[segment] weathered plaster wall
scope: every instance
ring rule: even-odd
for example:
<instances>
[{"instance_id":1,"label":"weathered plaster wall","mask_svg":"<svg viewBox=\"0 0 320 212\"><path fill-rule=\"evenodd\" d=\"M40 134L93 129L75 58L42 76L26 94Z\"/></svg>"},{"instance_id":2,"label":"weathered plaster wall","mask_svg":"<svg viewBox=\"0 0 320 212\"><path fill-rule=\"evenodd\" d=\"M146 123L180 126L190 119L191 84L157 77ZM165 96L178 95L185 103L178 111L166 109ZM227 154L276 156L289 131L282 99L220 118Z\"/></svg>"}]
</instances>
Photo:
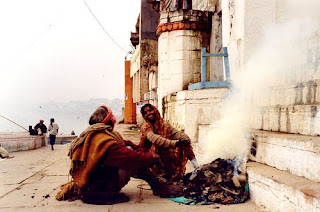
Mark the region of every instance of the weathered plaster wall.
<instances>
[{"instance_id":1,"label":"weathered plaster wall","mask_svg":"<svg viewBox=\"0 0 320 212\"><path fill-rule=\"evenodd\" d=\"M155 31L158 24L159 18L159 12L156 11L149 6L148 1L149 0L141 0L141 4L140 21L140 33L139 31L140 37L140 41L146 39L157 40L157 37Z\"/></svg>"},{"instance_id":2,"label":"weathered plaster wall","mask_svg":"<svg viewBox=\"0 0 320 212\"><path fill-rule=\"evenodd\" d=\"M310 108L314 108L314 104L319 104L318 99L318 79L320 79L319 65L320 63L320 35L315 35L304 48L301 58L300 65L293 67L290 72L282 76L279 74L277 81L280 86L273 87L270 96L263 96L264 101L260 104L261 96L254 96L252 102L263 107L256 113L252 127L258 129L304 134L310 134L314 135L318 133L318 125L314 124L317 122L318 112L309 112ZM297 16L296 12L293 14L286 0L267 0L263 1L251 0L244 1L230 0L222 0L221 3L223 13L223 43L228 46L231 72L231 79L234 72L241 72L245 64L261 45L265 28L273 24L285 23ZM265 100L267 97L269 101Z\"/></svg>"},{"instance_id":3,"label":"weathered plaster wall","mask_svg":"<svg viewBox=\"0 0 320 212\"><path fill-rule=\"evenodd\" d=\"M222 13L220 12L216 12L212 17L212 28L210 42L210 53L223 53L223 49L221 48L223 47L222 40ZM211 81L223 81L224 79L223 58L224 57L209 57L207 60L207 69L210 73L207 73L208 79L206 80Z\"/></svg>"},{"instance_id":4,"label":"weathered plaster wall","mask_svg":"<svg viewBox=\"0 0 320 212\"><path fill-rule=\"evenodd\" d=\"M244 62L246 62L256 50L256 49L260 47L262 40L261 40L264 36L264 28L271 24L276 22L277 7L276 0L265 0L261 1L253 0L246 0L244 6L244 12L243 16L244 20L244 35L243 33L244 39L244 49L243 47Z\"/></svg>"},{"instance_id":5,"label":"weathered plaster wall","mask_svg":"<svg viewBox=\"0 0 320 212\"><path fill-rule=\"evenodd\" d=\"M196 10L209 11L213 11L211 12L215 11L215 7L216 3L220 0L193 0L192 3L192 9Z\"/></svg>"},{"instance_id":6,"label":"weathered plaster wall","mask_svg":"<svg viewBox=\"0 0 320 212\"><path fill-rule=\"evenodd\" d=\"M135 73L139 70L140 70L140 45L137 45L135 51L134 51L130 61L131 61L130 66L130 77L133 77Z\"/></svg>"},{"instance_id":7,"label":"weathered plaster wall","mask_svg":"<svg viewBox=\"0 0 320 212\"><path fill-rule=\"evenodd\" d=\"M145 70L140 74L144 73L141 79L141 84L142 100L150 100L152 97L157 103L157 96L152 96L151 98L152 92L157 92L157 83L152 80L154 74L157 74L158 70L158 42L157 40L147 39L142 39L140 43L141 47L140 51L141 63L141 70ZM150 82L153 84L149 85L149 83ZM154 102L149 102L152 103Z\"/></svg>"},{"instance_id":8,"label":"weathered plaster wall","mask_svg":"<svg viewBox=\"0 0 320 212\"><path fill-rule=\"evenodd\" d=\"M252 101L256 104L260 104L261 108L253 115L252 124L253 128L273 131L277 131L309 135L320 135L320 114L318 109L320 92L318 87L320 76L320 36L316 35L309 42L305 50L305 57L301 57L301 66L294 70L289 83L278 86L273 88L270 96L264 96L265 100L263 103L259 103L261 97L253 97ZM228 46L231 71L231 79L234 72L240 72L253 53L259 46L263 33L264 28L270 24L275 23L282 23L288 20L292 14L288 14L288 6L284 0L270 0L262 1L250 0L246 1L230 0L221 0L222 16L222 29L223 45ZM183 118L184 114L183 110L178 110L167 108L168 115L168 119L173 119L179 124L189 123ZM207 122L201 120L197 124L200 131L204 131L203 135L207 132L206 128ZM201 138L201 132L193 133L195 139L197 133ZM211 36L211 50L213 50L212 45L213 33ZM196 3L201 1L194 1L194 8ZM191 109L195 105L190 105ZM214 122L214 117L210 122ZM197 93L202 91L193 91ZM193 126L190 132L194 130Z\"/></svg>"},{"instance_id":9,"label":"weathered plaster wall","mask_svg":"<svg viewBox=\"0 0 320 212\"><path fill-rule=\"evenodd\" d=\"M262 1L252 0L241 1L235 0L221 0L222 13L223 43L224 46L228 46L230 56L231 78L232 76L232 72L240 72L244 65L261 45L263 41L264 33L265 28L273 24L283 24L295 18L299 18L298 14L293 12L289 5L290 1L286 0L266 0ZM301 58L301 67L297 70L292 70L292 72L296 72L296 74L291 76L291 82L305 82L311 80L320 79L319 65L320 61L320 35L315 35L309 42L304 51L306 56Z\"/></svg>"},{"instance_id":10,"label":"weathered plaster wall","mask_svg":"<svg viewBox=\"0 0 320 212\"><path fill-rule=\"evenodd\" d=\"M137 45L135 50L131 59L130 68L130 76L133 80L133 102L135 103L140 101L141 100L140 89L140 45Z\"/></svg>"},{"instance_id":11,"label":"weathered plaster wall","mask_svg":"<svg viewBox=\"0 0 320 212\"><path fill-rule=\"evenodd\" d=\"M131 60L130 77L134 78L133 79L133 102L140 102L144 100L146 96L150 96L149 77L150 72L157 73L158 69L158 44L157 40L148 39L141 40L139 45L137 45ZM153 91L157 89L157 81L152 86Z\"/></svg>"},{"instance_id":12,"label":"weathered plaster wall","mask_svg":"<svg viewBox=\"0 0 320 212\"><path fill-rule=\"evenodd\" d=\"M149 94L150 92L149 99L149 103L153 105L158 106L158 98L157 94L158 82L158 72L156 71L152 71L150 72L149 73Z\"/></svg>"},{"instance_id":13,"label":"weathered plaster wall","mask_svg":"<svg viewBox=\"0 0 320 212\"><path fill-rule=\"evenodd\" d=\"M133 79L133 102L137 103L142 101L149 100L152 92L156 92L157 84L153 85L152 91L150 90L149 83L150 79L149 78L150 73L156 73L158 64L158 45L156 31L158 25L159 19L159 13L150 7L147 0L142 0L140 12L138 20L139 39L139 43L136 48L131 59L131 68L130 75ZM154 96L155 101L157 102L156 96Z\"/></svg>"},{"instance_id":14,"label":"weathered plaster wall","mask_svg":"<svg viewBox=\"0 0 320 212\"><path fill-rule=\"evenodd\" d=\"M191 90L178 92L167 96L164 99L164 119L167 120L174 126L185 131L189 136L193 142L198 142L198 131L199 125L208 125L215 121L219 120L220 116L220 104L227 93L229 89L223 88L217 88L215 89Z\"/></svg>"},{"instance_id":15,"label":"weathered plaster wall","mask_svg":"<svg viewBox=\"0 0 320 212\"><path fill-rule=\"evenodd\" d=\"M244 63L244 51L243 53L244 45L244 9L245 1L229 0L221 0L222 16L222 27L223 31L222 34L223 46L228 47L231 78L232 78L232 72L236 72L240 70Z\"/></svg>"},{"instance_id":16,"label":"weathered plaster wall","mask_svg":"<svg viewBox=\"0 0 320 212\"><path fill-rule=\"evenodd\" d=\"M319 34L310 39L305 53L306 53L305 63L301 66L306 68L303 70L301 74L297 73L297 77L299 80L299 76L302 77L300 81L304 82L312 80L316 80L320 79L320 36Z\"/></svg>"}]
</instances>

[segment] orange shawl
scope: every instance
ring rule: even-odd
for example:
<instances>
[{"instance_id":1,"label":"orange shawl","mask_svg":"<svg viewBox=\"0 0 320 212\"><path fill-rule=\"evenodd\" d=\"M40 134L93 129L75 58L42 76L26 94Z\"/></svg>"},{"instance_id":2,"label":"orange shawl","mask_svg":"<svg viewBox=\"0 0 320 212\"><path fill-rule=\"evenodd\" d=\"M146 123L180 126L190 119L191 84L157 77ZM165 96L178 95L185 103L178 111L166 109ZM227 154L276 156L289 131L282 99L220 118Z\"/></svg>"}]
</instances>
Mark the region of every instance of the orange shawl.
<instances>
[{"instance_id":1,"label":"orange shawl","mask_svg":"<svg viewBox=\"0 0 320 212\"><path fill-rule=\"evenodd\" d=\"M71 158L70 174L72 175L73 181L68 183L61 186L61 191L57 194L56 199L61 200L66 199L70 196L72 192L75 192L76 188L83 188L88 184L90 180L90 176L92 172L98 163L106 153L110 146L117 143L124 144L123 139L120 134L114 131L110 132L110 126L98 123L91 126L86 129L80 136L81 137L75 139L71 144L69 155Z\"/></svg>"}]
</instances>

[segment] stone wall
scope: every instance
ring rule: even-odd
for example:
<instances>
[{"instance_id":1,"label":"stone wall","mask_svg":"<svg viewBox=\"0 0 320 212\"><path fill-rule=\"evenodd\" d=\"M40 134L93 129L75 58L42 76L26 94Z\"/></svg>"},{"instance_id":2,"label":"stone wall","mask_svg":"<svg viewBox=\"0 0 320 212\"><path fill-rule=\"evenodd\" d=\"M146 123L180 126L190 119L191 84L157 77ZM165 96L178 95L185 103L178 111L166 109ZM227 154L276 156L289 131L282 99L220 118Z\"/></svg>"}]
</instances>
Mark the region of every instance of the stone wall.
<instances>
[{"instance_id":1,"label":"stone wall","mask_svg":"<svg viewBox=\"0 0 320 212\"><path fill-rule=\"evenodd\" d=\"M46 145L46 137L44 136L30 136L29 133L1 133L0 138L0 145L9 152L13 152L27 150L33 150Z\"/></svg>"},{"instance_id":2,"label":"stone wall","mask_svg":"<svg viewBox=\"0 0 320 212\"><path fill-rule=\"evenodd\" d=\"M133 80L133 102L141 102L150 98L150 92L152 91L156 91L157 83L152 84L152 90L149 85L149 76L151 72L151 76L158 71L158 44L157 40L149 39L140 40L140 44L136 46L136 49L131 59L130 76ZM154 97L156 102L158 100Z\"/></svg>"},{"instance_id":3,"label":"stone wall","mask_svg":"<svg viewBox=\"0 0 320 212\"><path fill-rule=\"evenodd\" d=\"M159 12L150 7L147 0L141 0L141 7L137 25L135 25L139 27L135 30L139 31L139 44L135 46L136 48L131 59L131 70L130 75L133 79L133 103L148 101L152 92L157 92L157 84L153 85L150 91L149 80L150 82L149 75L157 74L158 58L158 45L156 31L158 25L159 19ZM153 95L153 100L157 103L157 97Z\"/></svg>"},{"instance_id":4,"label":"stone wall","mask_svg":"<svg viewBox=\"0 0 320 212\"><path fill-rule=\"evenodd\" d=\"M210 53L223 53L222 34L222 13L220 12L215 12L213 16L212 17L212 28L210 42ZM223 81L224 79L224 74L223 57L209 57L207 60L207 81Z\"/></svg>"},{"instance_id":5,"label":"stone wall","mask_svg":"<svg viewBox=\"0 0 320 212\"><path fill-rule=\"evenodd\" d=\"M199 136L199 125L209 125L213 122L219 120L220 116L220 104L227 93L229 89L223 88L214 88L216 89L193 90L183 91L175 93L169 95L164 98L164 119L168 121L175 127L186 132L193 142L198 142Z\"/></svg>"},{"instance_id":6,"label":"stone wall","mask_svg":"<svg viewBox=\"0 0 320 212\"><path fill-rule=\"evenodd\" d=\"M196 10L209 11L213 11L211 12L215 11L215 7L218 1L219 3L219 0L218 0L193 0L192 3L192 9Z\"/></svg>"},{"instance_id":7,"label":"stone wall","mask_svg":"<svg viewBox=\"0 0 320 212\"><path fill-rule=\"evenodd\" d=\"M133 80L133 102L135 103L141 101L140 86L140 62L140 45L137 45L135 50L131 59L130 72L130 76Z\"/></svg>"},{"instance_id":8,"label":"stone wall","mask_svg":"<svg viewBox=\"0 0 320 212\"><path fill-rule=\"evenodd\" d=\"M158 69L158 41L156 40L148 39L144 39L140 41L140 49L141 67L140 67L142 71L140 90L142 94L141 101L147 101L151 99L153 99L152 100L151 104L155 102L157 103L157 96L152 95L153 92L157 92L158 83L153 80L155 74L156 75L157 75ZM153 83L150 86L149 83Z\"/></svg>"}]
</instances>

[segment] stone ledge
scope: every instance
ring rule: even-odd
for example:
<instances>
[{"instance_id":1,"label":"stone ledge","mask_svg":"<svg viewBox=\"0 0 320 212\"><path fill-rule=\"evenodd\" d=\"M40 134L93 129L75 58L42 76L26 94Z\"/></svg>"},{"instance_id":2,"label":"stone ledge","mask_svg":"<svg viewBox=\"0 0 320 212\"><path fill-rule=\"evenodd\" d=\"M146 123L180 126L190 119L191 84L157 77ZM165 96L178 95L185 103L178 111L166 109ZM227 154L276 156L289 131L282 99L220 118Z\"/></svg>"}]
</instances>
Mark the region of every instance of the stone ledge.
<instances>
[{"instance_id":1,"label":"stone ledge","mask_svg":"<svg viewBox=\"0 0 320 212\"><path fill-rule=\"evenodd\" d=\"M319 104L320 102L320 80L311 80L309 81L291 85L273 87L271 93L270 98L271 99L267 102L274 106L277 105L293 105L314 104Z\"/></svg>"},{"instance_id":2,"label":"stone ledge","mask_svg":"<svg viewBox=\"0 0 320 212\"><path fill-rule=\"evenodd\" d=\"M172 125L180 129L184 129L193 142L197 142L199 137L199 125L205 124L209 124L219 120L220 116L220 104L223 100L228 91L228 88L212 88L214 89L191 90L187 90L174 93L165 97L164 100L164 119L169 120Z\"/></svg>"},{"instance_id":3,"label":"stone ledge","mask_svg":"<svg viewBox=\"0 0 320 212\"><path fill-rule=\"evenodd\" d=\"M310 135L320 135L320 105L289 105L287 106L273 106L261 108L261 111L256 111L252 116L252 122L251 127L255 129L267 130L268 131L284 132L297 134Z\"/></svg>"},{"instance_id":4,"label":"stone ledge","mask_svg":"<svg viewBox=\"0 0 320 212\"><path fill-rule=\"evenodd\" d=\"M209 22L211 21L211 17L213 13L208 11L192 10L176 10L178 11L166 12L162 12L160 16L160 19L159 24L170 23L176 22L179 21L183 21L202 22Z\"/></svg>"},{"instance_id":5,"label":"stone ledge","mask_svg":"<svg viewBox=\"0 0 320 212\"><path fill-rule=\"evenodd\" d=\"M9 152L21 151L26 150L33 150L46 145L46 140L45 136L33 136L29 135L29 133L25 132L27 133L22 132L24 133L1 133L0 136L0 143L3 148L4 148Z\"/></svg>"},{"instance_id":6,"label":"stone ledge","mask_svg":"<svg viewBox=\"0 0 320 212\"><path fill-rule=\"evenodd\" d=\"M251 155L251 159L261 163L263 163L281 170L287 171L293 174L307 178L315 181L320 183L320 137L314 136L298 135L282 133L254 130L252 133L253 142L256 142L256 155L255 157Z\"/></svg>"},{"instance_id":7,"label":"stone ledge","mask_svg":"<svg viewBox=\"0 0 320 212\"><path fill-rule=\"evenodd\" d=\"M251 199L257 204L263 206L272 211L302 211L315 212L320 210L320 184L304 178L293 175L284 171L278 170L269 166L254 162L249 162L247 165L247 170L249 177L249 182Z\"/></svg>"},{"instance_id":8,"label":"stone ledge","mask_svg":"<svg viewBox=\"0 0 320 212\"><path fill-rule=\"evenodd\" d=\"M11 133L0 133L0 143L3 148L5 148L8 152L12 152L36 149L46 145L48 138L44 136L33 135L29 135L29 133L25 132L13 132ZM77 137L76 135L68 135L62 134L56 136L56 140L55 144L62 144L71 142L71 141Z\"/></svg>"},{"instance_id":9,"label":"stone ledge","mask_svg":"<svg viewBox=\"0 0 320 212\"><path fill-rule=\"evenodd\" d=\"M212 16L213 12L208 12L193 10L177 10L179 11L169 12L162 12L160 16L160 20L157 29L156 33L158 37L163 33L165 32L169 32L179 30L195 30L206 31L210 32L211 28Z\"/></svg>"},{"instance_id":10,"label":"stone ledge","mask_svg":"<svg viewBox=\"0 0 320 212\"><path fill-rule=\"evenodd\" d=\"M166 103L173 101L181 101L186 100L184 101L191 100L198 100L215 99L219 100L220 103L221 99L222 98L227 95L229 89L227 88L211 88L213 89L208 89L190 90L186 90L178 92L173 93L164 97L165 104Z\"/></svg>"}]
</instances>

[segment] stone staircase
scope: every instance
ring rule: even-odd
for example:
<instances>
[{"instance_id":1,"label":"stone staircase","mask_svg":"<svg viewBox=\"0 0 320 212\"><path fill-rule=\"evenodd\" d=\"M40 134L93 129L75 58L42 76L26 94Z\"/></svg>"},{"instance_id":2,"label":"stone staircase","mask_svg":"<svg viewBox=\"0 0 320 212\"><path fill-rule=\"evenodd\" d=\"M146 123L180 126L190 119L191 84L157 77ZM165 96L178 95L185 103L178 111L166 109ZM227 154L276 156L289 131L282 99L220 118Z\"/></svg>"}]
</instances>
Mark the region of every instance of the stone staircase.
<instances>
[{"instance_id":1,"label":"stone staircase","mask_svg":"<svg viewBox=\"0 0 320 212\"><path fill-rule=\"evenodd\" d=\"M264 206L267 209L273 211L302 211L313 212L320 211L320 139L319 135L320 129L319 96L319 80L299 84L291 87L275 88L272 95L268 106L262 107L262 113L257 113L253 122L253 127L260 130L252 130L252 142L256 149L255 155L250 155L250 161L247 165L247 169L249 180L251 198L256 204Z\"/></svg>"},{"instance_id":2,"label":"stone staircase","mask_svg":"<svg viewBox=\"0 0 320 212\"><path fill-rule=\"evenodd\" d=\"M263 130L253 130L251 138L256 149L255 156L250 154L250 159L247 165L247 170L249 178L251 201L264 208L268 211L284 211L288 212L295 211L300 211L313 212L320 211L320 136L304 135L280 132L276 132ZM199 140L204 139L209 132L209 125L203 125L199 127Z\"/></svg>"},{"instance_id":3,"label":"stone staircase","mask_svg":"<svg viewBox=\"0 0 320 212\"><path fill-rule=\"evenodd\" d=\"M315 136L298 135L257 130L252 133L253 142L256 144L256 155L251 157L252 162L248 162L247 169L249 180L251 198L256 204L261 205L272 211L320 211L320 138Z\"/></svg>"},{"instance_id":4,"label":"stone staircase","mask_svg":"<svg viewBox=\"0 0 320 212\"><path fill-rule=\"evenodd\" d=\"M251 138L256 150L255 155L250 155L250 160L247 165L251 197L252 201L270 211L302 211L313 212L320 211L320 102L320 84L319 79L296 85L283 87L274 88L273 92L268 102L269 106L261 106L261 111L256 111L253 115ZM200 141L208 135L210 127L207 123L201 123L198 127L198 141Z\"/></svg>"}]
</instances>

